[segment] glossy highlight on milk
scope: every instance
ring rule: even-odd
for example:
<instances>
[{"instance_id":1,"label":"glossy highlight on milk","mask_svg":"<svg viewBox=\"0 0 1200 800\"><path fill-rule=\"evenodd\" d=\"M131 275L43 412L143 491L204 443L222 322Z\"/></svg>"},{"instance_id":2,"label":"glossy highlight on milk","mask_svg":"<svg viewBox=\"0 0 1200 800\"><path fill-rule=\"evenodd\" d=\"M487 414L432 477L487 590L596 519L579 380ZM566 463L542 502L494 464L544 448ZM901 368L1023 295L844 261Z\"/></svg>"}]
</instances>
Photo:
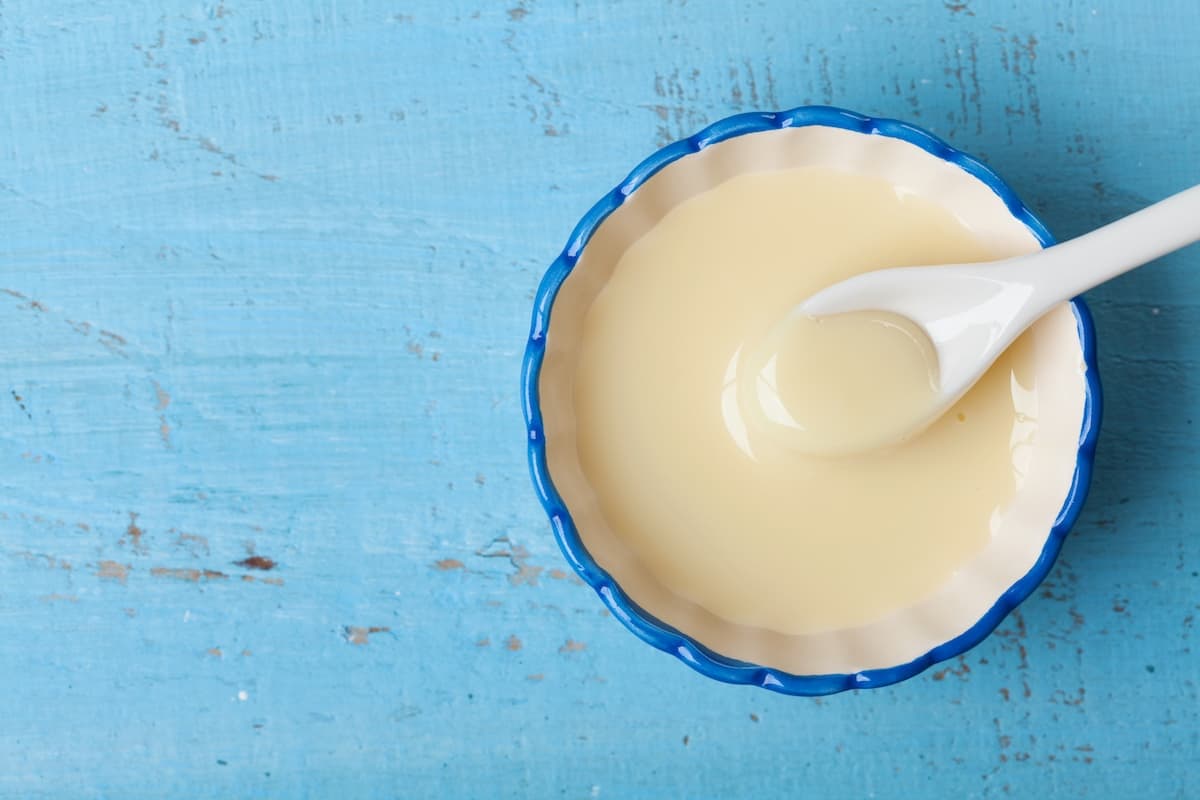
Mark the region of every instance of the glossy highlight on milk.
<instances>
[{"instance_id":1,"label":"glossy highlight on milk","mask_svg":"<svg viewBox=\"0 0 1200 800\"><path fill-rule=\"evenodd\" d=\"M780 421L741 371L798 301L821 288L856 273L892 266L991 259L993 255L945 209L877 178L812 167L738 176L679 205L626 251L584 320L574 391L580 463L609 527L666 588L728 621L796 635L866 624L922 600L985 546L1023 478L1022 461L1037 430L1038 401L1028 342L1021 339L951 411L914 439L888 449L832 459L807 455L779 427ZM774 377L784 411L797 395L797 374L781 375L778 345ZM859 413L849 404L846 421Z\"/></svg>"},{"instance_id":2,"label":"glossy highlight on milk","mask_svg":"<svg viewBox=\"0 0 1200 800\"><path fill-rule=\"evenodd\" d=\"M835 456L889 447L916 434L936 415L938 408L938 364L934 345L915 323L892 313L862 311L815 319L794 311L773 325L761 341L751 342L737 351L735 371L739 381L739 411L766 436L775 438L802 453Z\"/></svg>"}]
</instances>

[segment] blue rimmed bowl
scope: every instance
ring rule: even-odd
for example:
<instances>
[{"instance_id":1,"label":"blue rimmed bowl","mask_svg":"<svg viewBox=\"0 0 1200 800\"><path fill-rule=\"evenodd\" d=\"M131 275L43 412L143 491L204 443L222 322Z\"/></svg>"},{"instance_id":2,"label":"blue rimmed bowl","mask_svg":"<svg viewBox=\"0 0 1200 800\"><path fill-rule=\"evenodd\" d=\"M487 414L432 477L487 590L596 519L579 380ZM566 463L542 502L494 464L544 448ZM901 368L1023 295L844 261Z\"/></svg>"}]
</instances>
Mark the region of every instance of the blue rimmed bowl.
<instances>
[{"instance_id":1,"label":"blue rimmed bowl","mask_svg":"<svg viewBox=\"0 0 1200 800\"><path fill-rule=\"evenodd\" d=\"M1081 510L1089 483L1100 416L1100 395L1092 320L1081 300L1062 305L1031 329L1039 403L1039 433L1011 508L987 545L931 595L880 620L858 627L800 635L753 628L721 619L664 588L608 526L579 464L572 403L575 360L587 310L626 249L682 201L742 173L821 165L881 177L944 206L998 253L1029 252L1054 242L1044 226L997 175L981 163L915 126L827 107L804 107L785 112L739 114L652 154L584 216L544 278L535 298L531 331L523 363L522 388L532 479L563 553L580 577L594 588L614 615L639 638L712 678L797 695L817 695L893 684L974 646L1035 589L1049 571L1066 534Z\"/></svg>"}]
</instances>

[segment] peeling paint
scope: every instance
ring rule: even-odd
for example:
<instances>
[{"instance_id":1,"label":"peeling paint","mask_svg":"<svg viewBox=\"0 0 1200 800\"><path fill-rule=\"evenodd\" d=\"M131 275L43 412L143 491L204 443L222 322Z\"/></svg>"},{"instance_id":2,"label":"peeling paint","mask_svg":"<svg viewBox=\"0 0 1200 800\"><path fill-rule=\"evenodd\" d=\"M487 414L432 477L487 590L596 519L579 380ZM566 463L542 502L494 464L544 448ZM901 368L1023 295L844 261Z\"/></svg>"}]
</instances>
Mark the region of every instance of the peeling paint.
<instances>
[{"instance_id":1,"label":"peeling paint","mask_svg":"<svg viewBox=\"0 0 1200 800\"><path fill-rule=\"evenodd\" d=\"M145 532L137 523L139 518L139 514L135 512L129 512L129 521L124 536L121 540L121 544L129 543L132 549L137 553L144 554L146 549L143 543L143 539Z\"/></svg>"},{"instance_id":2,"label":"peeling paint","mask_svg":"<svg viewBox=\"0 0 1200 800\"><path fill-rule=\"evenodd\" d=\"M210 544L208 538L202 535L194 534L178 531L173 528L167 532L176 534L175 546L179 548L187 550L193 557L197 558L210 555L211 551Z\"/></svg>"},{"instance_id":3,"label":"peeling paint","mask_svg":"<svg viewBox=\"0 0 1200 800\"><path fill-rule=\"evenodd\" d=\"M155 577L159 577L194 582L221 580L226 580L229 576L224 573L208 569L180 568L171 568L158 566L151 569L150 574Z\"/></svg>"},{"instance_id":4,"label":"peeling paint","mask_svg":"<svg viewBox=\"0 0 1200 800\"><path fill-rule=\"evenodd\" d=\"M121 583L126 583L131 567L130 565L111 560L101 560L97 566L96 575L102 579L115 580Z\"/></svg>"},{"instance_id":5,"label":"peeling paint","mask_svg":"<svg viewBox=\"0 0 1200 800\"><path fill-rule=\"evenodd\" d=\"M368 627L352 626L344 626L344 636L349 643L360 646L369 644L370 636L377 633L386 633L391 631L390 627L384 626L372 626Z\"/></svg>"},{"instance_id":6,"label":"peeling paint","mask_svg":"<svg viewBox=\"0 0 1200 800\"><path fill-rule=\"evenodd\" d=\"M153 382L156 395L156 407L158 411L165 411L171 403L171 395L156 381Z\"/></svg>"},{"instance_id":7,"label":"peeling paint","mask_svg":"<svg viewBox=\"0 0 1200 800\"><path fill-rule=\"evenodd\" d=\"M957 658L957 665L947 666L930 673L933 681L943 681L946 677L951 675L957 677L964 682L971 671L966 655L962 655Z\"/></svg>"},{"instance_id":8,"label":"peeling paint","mask_svg":"<svg viewBox=\"0 0 1200 800\"><path fill-rule=\"evenodd\" d=\"M515 570L508 578L510 585L515 586L524 585L537 586L539 578L545 567L528 564L530 554L524 546L513 543L508 536L500 536L495 538L484 547L477 550L476 555L483 558L506 558Z\"/></svg>"},{"instance_id":9,"label":"peeling paint","mask_svg":"<svg viewBox=\"0 0 1200 800\"><path fill-rule=\"evenodd\" d=\"M275 561L266 557L257 555L253 555L243 559L233 562L234 565L249 569L264 571L269 571L274 569L277 565Z\"/></svg>"}]
</instances>

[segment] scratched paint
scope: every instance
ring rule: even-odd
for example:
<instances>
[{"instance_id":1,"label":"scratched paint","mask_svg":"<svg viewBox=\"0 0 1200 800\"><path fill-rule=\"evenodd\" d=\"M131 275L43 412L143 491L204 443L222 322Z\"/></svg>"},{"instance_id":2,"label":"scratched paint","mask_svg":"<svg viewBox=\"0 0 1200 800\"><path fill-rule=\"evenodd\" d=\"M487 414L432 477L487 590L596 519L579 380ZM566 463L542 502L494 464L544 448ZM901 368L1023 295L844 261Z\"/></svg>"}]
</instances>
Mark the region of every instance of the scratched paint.
<instances>
[{"instance_id":1,"label":"scratched paint","mask_svg":"<svg viewBox=\"0 0 1200 800\"><path fill-rule=\"evenodd\" d=\"M585 208L655 147L737 111L826 102L915 121L990 161L1063 237L1076 234L1175 190L1200 172L1186 139L1200 124L1196 4L1167 0L1148 15L1133 4L889 0L862 6L829 0L469 0L169 0L159 3L8 0L0 4L0 213L6 224L0 251L0 638L6 691L0 695L0 797L428 796L454 785L458 797L778 796L799 785L826 797L1196 796L1198 667L1192 648L1200 580L1196 439L1200 256L1186 251L1094 293L1108 414L1090 502L1049 581L982 646L893 689L805 701L713 684L630 637L561 560L528 485L515 387L531 297L543 270Z\"/></svg>"}]
</instances>

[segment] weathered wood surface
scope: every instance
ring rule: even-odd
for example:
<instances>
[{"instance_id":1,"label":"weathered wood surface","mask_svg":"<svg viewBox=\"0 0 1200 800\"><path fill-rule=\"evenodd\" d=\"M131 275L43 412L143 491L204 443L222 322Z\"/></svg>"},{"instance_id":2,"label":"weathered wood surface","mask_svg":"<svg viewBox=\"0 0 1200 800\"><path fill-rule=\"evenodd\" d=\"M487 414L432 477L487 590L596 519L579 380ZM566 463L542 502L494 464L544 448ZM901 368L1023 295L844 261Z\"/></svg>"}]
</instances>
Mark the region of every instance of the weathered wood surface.
<instances>
[{"instance_id":1,"label":"weathered wood surface","mask_svg":"<svg viewBox=\"0 0 1200 800\"><path fill-rule=\"evenodd\" d=\"M6 0L0 3L0 483L0 795L7 797L735 797L1196 797L1198 660L1191 643L1200 594L1200 462L1197 451L1200 253L1187 251L1094 292L1108 405L1092 499L1046 588L969 656L890 689L816 701L714 684L633 640L567 572L527 482L516 385L532 290L580 213L652 148L735 111L822 102L914 120L992 163L1061 236L1072 235L1200 179L1195 133L1200 124L1200 10L1194 2L788 2L784 0L411 0L166 0Z\"/></svg>"}]
</instances>

